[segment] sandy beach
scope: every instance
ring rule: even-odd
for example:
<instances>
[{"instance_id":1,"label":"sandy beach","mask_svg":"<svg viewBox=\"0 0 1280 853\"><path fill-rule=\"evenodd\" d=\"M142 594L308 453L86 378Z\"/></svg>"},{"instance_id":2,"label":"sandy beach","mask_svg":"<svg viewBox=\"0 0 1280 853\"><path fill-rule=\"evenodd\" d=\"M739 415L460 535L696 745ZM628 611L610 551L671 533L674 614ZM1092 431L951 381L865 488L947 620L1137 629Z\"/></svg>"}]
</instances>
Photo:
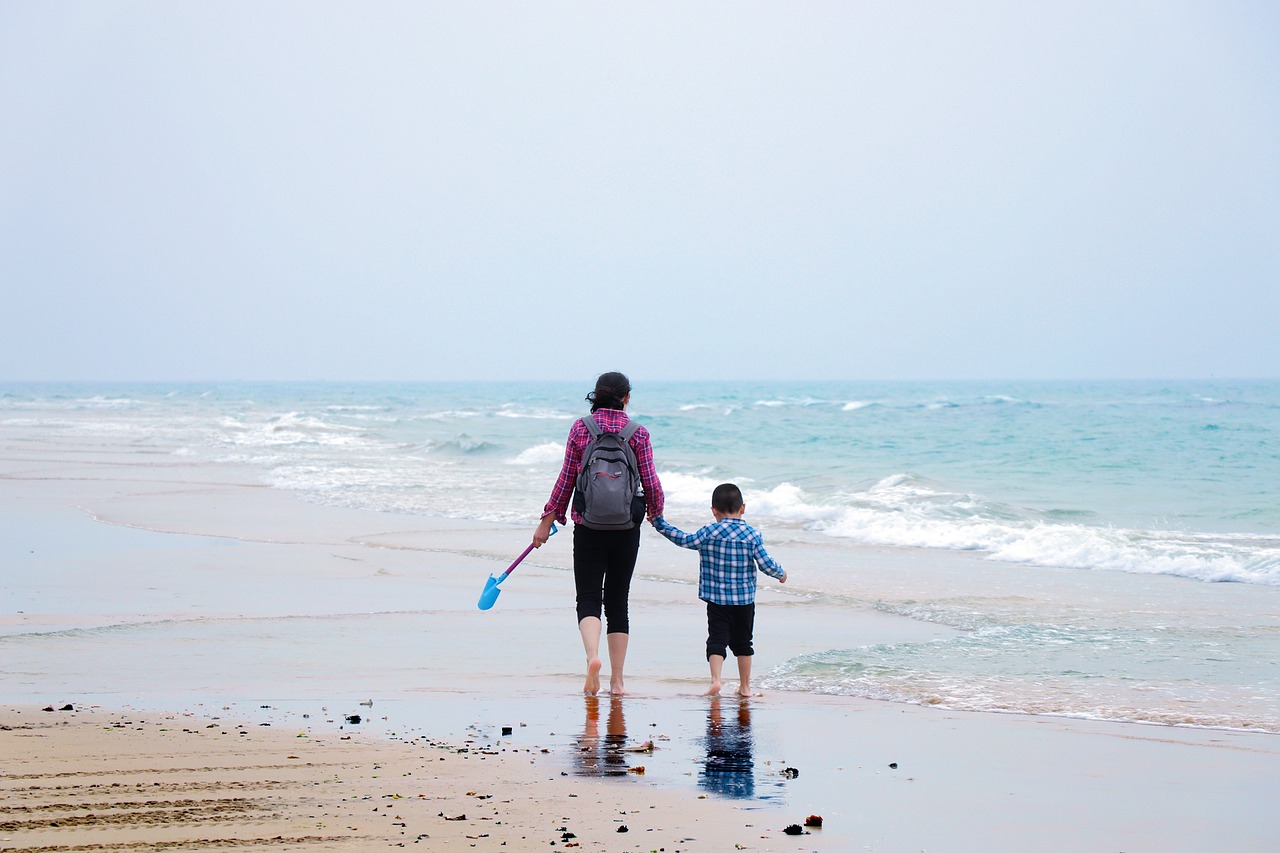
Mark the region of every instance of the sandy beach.
<instances>
[{"instance_id":1,"label":"sandy beach","mask_svg":"<svg viewBox=\"0 0 1280 853\"><path fill-rule=\"evenodd\" d=\"M792 727L787 759L761 761L754 798L744 801L688 784L690 758L677 737L647 742L608 738L610 700L604 698L595 739L588 724L569 745L557 737L501 736L501 728L478 725L451 736L361 734L339 724L267 713L238 722L219 713L47 710L31 706L1 708L0 837L6 851L53 851L286 848L309 850L361 850L419 844L430 850L573 848L627 851L797 850L1266 850L1274 839L1276 818L1265 802L1274 792L1278 753L1265 737L1109 725L1091 726L879 707L852 709L837 703L752 709L755 716L775 715ZM791 837L784 831L817 813L825 825ZM1255 809L1230 811L1231 802L1254 802ZM737 701L726 703L730 722L739 714Z\"/></svg>"},{"instance_id":2,"label":"sandy beach","mask_svg":"<svg viewBox=\"0 0 1280 853\"><path fill-rule=\"evenodd\" d=\"M626 697L582 697L566 543L555 542L530 559L490 613L474 607L481 585L528 542L528 528L322 507L260 484L252 471L126 446L52 441L19 426L7 428L0 454L0 514L6 567L0 623L0 847L24 851L292 848L359 850L417 844L426 849L764 850L1133 851L1267 850L1280 835L1273 799L1280 786L1280 738L1266 733L963 712L855 698L775 691L744 701L703 698L702 615L689 585L640 575L633 592L635 636ZM849 643L930 638L951 630L871 610L832 612L798 597L764 596L758 623L759 667L822 648L823 636L839 631ZM785 834L812 814L825 825ZM869 551L867 561L904 559Z\"/></svg>"},{"instance_id":3,"label":"sandy beach","mask_svg":"<svg viewBox=\"0 0 1280 853\"><path fill-rule=\"evenodd\" d=\"M392 742L349 733L282 730L265 724L183 714L141 714L93 709L68 711L23 707L0 710L0 737L6 762L0 777L0 837L9 851L289 848L309 850L361 850L413 845L429 850L572 848L627 850L721 849L728 842L754 847L779 834L709 797L700 800L657 788L599 784L560 772L540 747L502 747L482 736L451 742L418 737Z\"/></svg>"}]
</instances>

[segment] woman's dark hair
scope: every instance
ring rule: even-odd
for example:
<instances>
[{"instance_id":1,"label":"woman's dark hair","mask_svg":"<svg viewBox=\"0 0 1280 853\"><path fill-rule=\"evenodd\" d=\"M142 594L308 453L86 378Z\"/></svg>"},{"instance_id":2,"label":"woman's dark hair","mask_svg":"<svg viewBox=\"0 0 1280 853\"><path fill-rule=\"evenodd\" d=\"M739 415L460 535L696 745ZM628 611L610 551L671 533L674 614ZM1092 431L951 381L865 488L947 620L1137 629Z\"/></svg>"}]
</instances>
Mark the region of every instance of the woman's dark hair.
<instances>
[{"instance_id":1,"label":"woman's dark hair","mask_svg":"<svg viewBox=\"0 0 1280 853\"><path fill-rule=\"evenodd\" d=\"M601 409L624 409L623 401L630 394L631 388L629 381L625 375L619 372L606 372L597 378L595 389L584 398L592 404L591 412Z\"/></svg>"}]
</instances>

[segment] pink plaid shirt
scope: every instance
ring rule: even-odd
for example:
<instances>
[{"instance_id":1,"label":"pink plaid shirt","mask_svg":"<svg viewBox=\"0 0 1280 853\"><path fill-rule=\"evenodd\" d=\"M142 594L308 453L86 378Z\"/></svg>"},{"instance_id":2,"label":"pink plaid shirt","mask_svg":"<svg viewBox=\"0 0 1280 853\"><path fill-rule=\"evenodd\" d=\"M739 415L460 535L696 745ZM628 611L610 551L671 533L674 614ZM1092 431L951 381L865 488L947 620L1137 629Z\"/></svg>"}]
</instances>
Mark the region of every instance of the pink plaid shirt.
<instances>
[{"instance_id":1,"label":"pink plaid shirt","mask_svg":"<svg viewBox=\"0 0 1280 853\"><path fill-rule=\"evenodd\" d=\"M579 419L574 422L567 439L564 462L550 497L543 510L542 517L553 512L560 525L565 523L585 447L591 438L589 432ZM646 514L651 521L661 515L664 507L664 496L654 463L650 436L645 427L639 425L629 442L636 456L642 485L646 496ZM623 410L599 409L593 415L604 432L619 433L630 420ZM571 516L576 525L582 521L580 514L574 511Z\"/></svg>"}]
</instances>

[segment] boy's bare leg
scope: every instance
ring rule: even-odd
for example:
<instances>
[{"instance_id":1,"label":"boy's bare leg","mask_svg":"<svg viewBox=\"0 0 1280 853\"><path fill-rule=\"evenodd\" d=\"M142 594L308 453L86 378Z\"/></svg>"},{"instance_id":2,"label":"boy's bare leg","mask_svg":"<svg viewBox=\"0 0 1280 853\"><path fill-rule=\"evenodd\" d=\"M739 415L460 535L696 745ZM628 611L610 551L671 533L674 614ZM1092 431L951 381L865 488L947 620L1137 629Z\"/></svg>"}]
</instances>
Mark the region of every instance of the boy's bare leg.
<instances>
[{"instance_id":1,"label":"boy's bare leg","mask_svg":"<svg viewBox=\"0 0 1280 853\"><path fill-rule=\"evenodd\" d=\"M705 695L709 695L713 696L719 694L722 688L722 668L726 657L719 655L710 655L708 658L711 676L711 685Z\"/></svg>"},{"instance_id":2,"label":"boy's bare leg","mask_svg":"<svg viewBox=\"0 0 1280 853\"><path fill-rule=\"evenodd\" d=\"M583 689L584 694L591 695L598 693L600 685L599 674L602 664L599 655L599 646L602 629L601 618L588 616L581 619L579 626L587 662L587 671Z\"/></svg>"},{"instance_id":3,"label":"boy's bare leg","mask_svg":"<svg viewBox=\"0 0 1280 853\"><path fill-rule=\"evenodd\" d=\"M607 635L611 671L610 678L610 694L616 696L626 695L623 676L625 660L629 641L629 633L613 632Z\"/></svg>"},{"instance_id":4,"label":"boy's bare leg","mask_svg":"<svg viewBox=\"0 0 1280 853\"><path fill-rule=\"evenodd\" d=\"M751 696L750 679L753 655L746 656L737 656L737 661L740 679L738 694L741 696Z\"/></svg>"}]
</instances>

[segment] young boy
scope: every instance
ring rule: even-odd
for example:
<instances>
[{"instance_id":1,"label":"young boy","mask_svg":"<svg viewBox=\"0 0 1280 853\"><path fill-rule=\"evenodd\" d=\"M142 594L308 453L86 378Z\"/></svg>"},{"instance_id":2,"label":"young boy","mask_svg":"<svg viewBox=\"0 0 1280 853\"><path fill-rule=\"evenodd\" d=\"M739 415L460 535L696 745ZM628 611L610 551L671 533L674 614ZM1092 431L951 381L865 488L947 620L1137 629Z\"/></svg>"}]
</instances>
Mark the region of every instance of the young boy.
<instances>
[{"instance_id":1,"label":"young boy","mask_svg":"<svg viewBox=\"0 0 1280 853\"><path fill-rule=\"evenodd\" d=\"M676 545L700 551L699 598L707 603L708 633L706 648L712 682L706 695L718 694L722 687L721 676L727 646L736 655L740 678L738 693L742 696L750 696L750 676L753 653L752 640L755 609L756 569L785 583L787 573L765 550L761 534L742 519L745 509L742 494L737 485L725 483L713 490L711 511L716 521L690 534L677 529L660 516L654 520L655 529Z\"/></svg>"}]
</instances>

